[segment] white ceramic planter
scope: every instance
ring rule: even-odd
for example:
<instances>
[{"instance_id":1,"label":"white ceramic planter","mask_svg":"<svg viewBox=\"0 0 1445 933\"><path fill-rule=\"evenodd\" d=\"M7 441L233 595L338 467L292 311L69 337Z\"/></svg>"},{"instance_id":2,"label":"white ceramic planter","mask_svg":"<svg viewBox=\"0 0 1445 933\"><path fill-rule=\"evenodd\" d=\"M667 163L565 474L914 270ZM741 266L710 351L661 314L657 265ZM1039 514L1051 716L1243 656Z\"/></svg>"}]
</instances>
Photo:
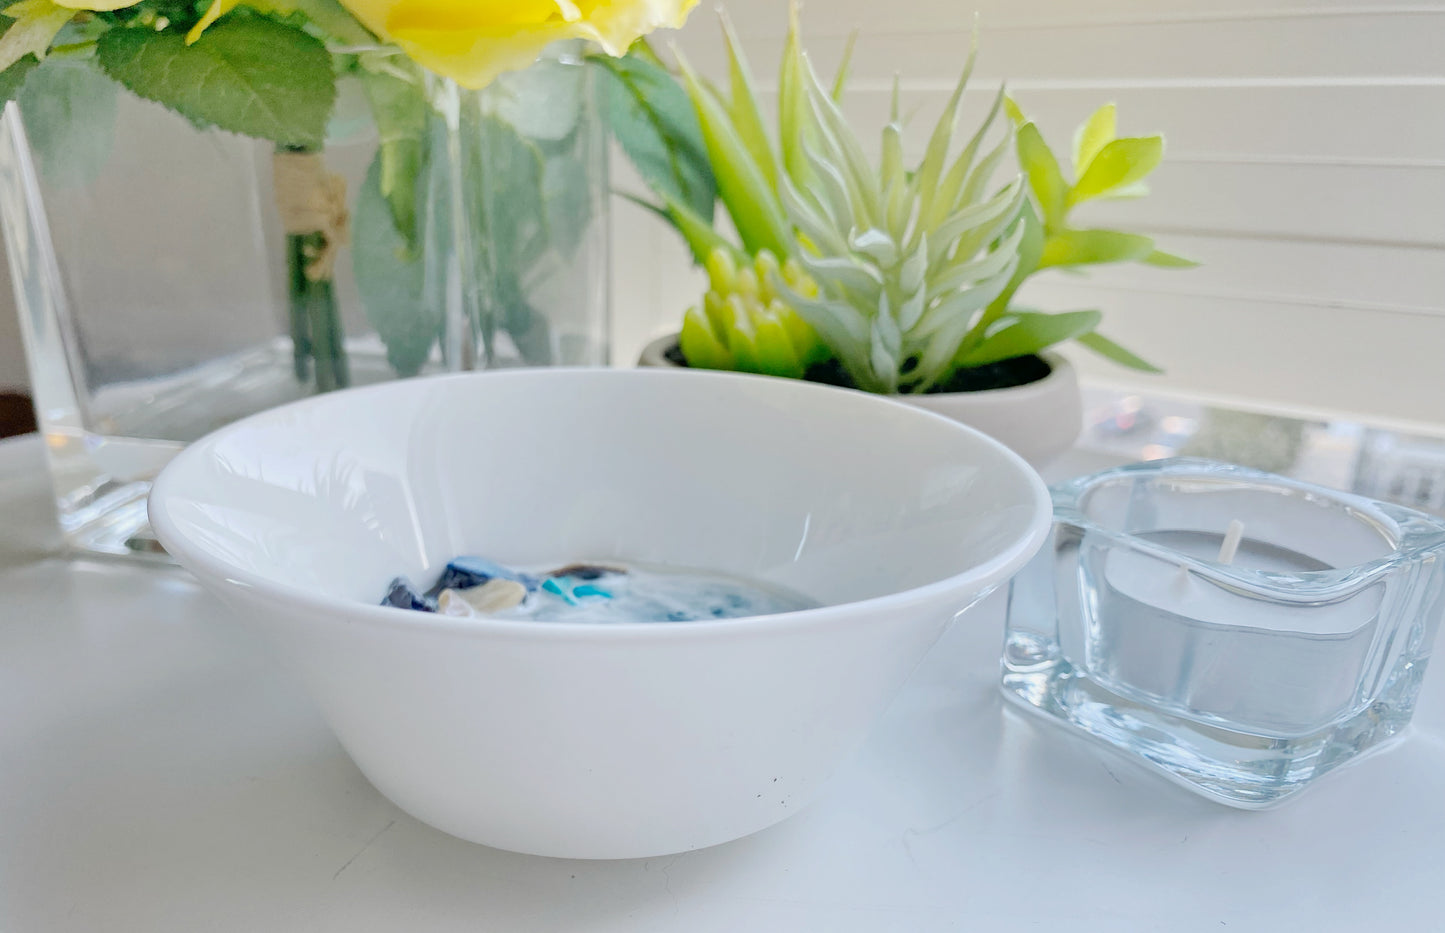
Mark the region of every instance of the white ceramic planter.
<instances>
[{"instance_id":1,"label":"white ceramic planter","mask_svg":"<svg viewBox=\"0 0 1445 933\"><path fill-rule=\"evenodd\" d=\"M899 401L940 414L981 431L1004 443L1036 467L1043 466L1070 448L1082 430L1082 403L1076 372L1066 358L1053 353L1043 353L1043 357L1052 369L1048 377L1033 383L1005 389L915 396L894 396ZM645 347L639 361L639 366L680 368L665 355L677 342L677 334L656 339Z\"/></svg>"}]
</instances>

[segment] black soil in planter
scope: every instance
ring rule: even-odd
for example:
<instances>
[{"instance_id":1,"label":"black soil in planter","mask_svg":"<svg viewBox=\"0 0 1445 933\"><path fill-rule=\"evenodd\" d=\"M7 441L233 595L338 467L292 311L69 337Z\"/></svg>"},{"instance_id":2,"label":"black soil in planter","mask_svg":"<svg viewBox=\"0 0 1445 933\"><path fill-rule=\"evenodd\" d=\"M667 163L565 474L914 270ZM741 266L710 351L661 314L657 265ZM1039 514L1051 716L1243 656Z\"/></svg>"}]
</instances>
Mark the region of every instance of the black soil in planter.
<instances>
[{"instance_id":1,"label":"black soil in planter","mask_svg":"<svg viewBox=\"0 0 1445 933\"><path fill-rule=\"evenodd\" d=\"M959 370L947 381L933 387L927 394L970 392L1009 388L1030 384L1046 378L1052 371L1048 363L1038 355L1028 355L1000 361L982 366ZM851 379L835 359L809 368L805 375L805 380L848 388L855 388ZM664 355L671 363L686 367L688 363L679 345L673 344L664 351Z\"/></svg>"}]
</instances>

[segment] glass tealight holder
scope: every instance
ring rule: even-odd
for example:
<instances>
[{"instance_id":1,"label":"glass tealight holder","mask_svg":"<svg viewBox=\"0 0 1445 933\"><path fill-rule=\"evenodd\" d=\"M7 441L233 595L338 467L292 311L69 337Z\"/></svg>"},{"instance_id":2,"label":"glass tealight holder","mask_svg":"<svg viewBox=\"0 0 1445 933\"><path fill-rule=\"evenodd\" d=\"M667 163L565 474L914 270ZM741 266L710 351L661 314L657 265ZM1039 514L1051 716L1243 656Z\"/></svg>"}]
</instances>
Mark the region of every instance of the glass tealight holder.
<instances>
[{"instance_id":1,"label":"glass tealight holder","mask_svg":"<svg viewBox=\"0 0 1445 933\"><path fill-rule=\"evenodd\" d=\"M1022 707L1112 746L1206 797L1240 808L1264 808L1296 794L1321 775L1398 735L1411 718L1445 601L1445 521L1419 512L1257 471L1201 460L1168 460L1123 467L1053 486L1053 542L1011 583L1002 678L1003 693Z\"/></svg>"}]
</instances>

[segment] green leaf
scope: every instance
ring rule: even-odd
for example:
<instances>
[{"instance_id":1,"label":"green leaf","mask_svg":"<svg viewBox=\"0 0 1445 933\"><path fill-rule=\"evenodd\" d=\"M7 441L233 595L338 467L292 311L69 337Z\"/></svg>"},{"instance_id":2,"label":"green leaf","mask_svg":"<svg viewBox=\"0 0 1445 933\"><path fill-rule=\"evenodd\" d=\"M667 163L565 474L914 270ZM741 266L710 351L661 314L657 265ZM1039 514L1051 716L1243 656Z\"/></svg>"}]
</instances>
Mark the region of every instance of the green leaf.
<instances>
[{"instance_id":1,"label":"green leaf","mask_svg":"<svg viewBox=\"0 0 1445 933\"><path fill-rule=\"evenodd\" d=\"M551 334L545 317L532 308L525 283L545 267L542 261L557 262L556 241L546 203L546 162L539 147L521 136L509 123L474 106L463 106L462 121L465 195L476 237L472 240L479 272L477 286L485 291L481 301L483 338L490 341L497 328L507 332L528 365L550 365L554 360ZM573 218L572 223L585 226L588 217Z\"/></svg>"},{"instance_id":2,"label":"green leaf","mask_svg":"<svg viewBox=\"0 0 1445 933\"><path fill-rule=\"evenodd\" d=\"M1144 182L1136 182L1136 183L1115 188L1097 197L1103 200L1124 200L1141 198L1146 196L1151 192L1148 184Z\"/></svg>"},{"instance_id":3,"label":"green leaf","mask_svg":"<svg viewBox=\"0 0 1445 933\"><path fill-rule=\"evenodd\" d=\"M944 169L957 121L960 104L977 57L978 35L976 24L971 39L970 50L961 75L946 106L930 137L923 160L917 171L917 179L920 201L926 211L935 207L935 198ZM913 246L926 228L928 233L932 233L936 224L919 225ZM943 206L946 210L954 205L950 196ZM963 182L960 176L959 185Z\"/></svg>"},{"instance_id":4,"label":"green leaf","mask_svg":"<svg viewBox=\"0 0 1445 933\"><path fill-rule=\"evenodd\" d=\"M902 241L906 238L908 225L912 217L914 207L908 170L904 166L904 149L902 128L899 123L893 122L884 127L879 177L883 186L884 212L884 226L895 240Z\"/></svg>"},{"instance_id":5,"label":"green leaf","mask_svg":"<svg viewBox=\"0 0 1445 933\"><path fill-rule=\"evenodd\" d=\"M801 190L790 178L784 178L782 188L782 202L792 222L802 238L810 242L812 247L823 253L838 256L847 255L850 249L847 241L827 212L816 193ZM820 188L833 189L843 185L834 173L819 173ZM817 161L809 159L810 172ZM825 189L823 200L830 200Z\"/></svg>"},{"instance_id":6,"label":"green leaf","mask_svg":"<svg viewBox=\"0 0 1445 933\"><path fill-rule=\"evenodd\" d=\"M0 73L0 109L7 102L16 98L23 88L29 76L40 63L34 55L27 55Z\"/></svg>"},{"instance_id":7,"label":"green leaf","mask_svg":"<svg viewBox=\"0 0 1445 933\"><path fill-rule=\"evenodd\" d=\"M983 197L985 189L1010 146L1012 134L1004 138L987 154L978 163L970 173L967 181L956 202L959 207L976 202Z\"/></svg>"},{"instance_id":8,"label":"green leaf","mask_svg":"<svg viewBox=\"0 0 1445 933\"><path fill-rule=\"evenodd\" d=\"M672 202L668 205L660 206L627 192L617 192L621 198L653 214L673 227L682 237L693 257L694 263L700 266L705 264L713 249L723 248L731 252L738 252L708 223L680 206L680 202Z\"/></svg>"},{"instance_id":9,"label":"green leaf","mask_svg":"<svg viewBox=\"0 0 1445 933\"><path fill-rule=\"evenodd\" d=\"M972 331L970 324L971 315L955 315L946 321L929 339L918 358L919 362L909 376L917 379L911 391L925 392L952 371L952 361L961 353L967 337Z\"/></svg>"},{"instance_id":10,"label":"green leaf","mask_svg":"<svg viewBox=\"0 0 1445 933\"><path fill-rule=\"evenodd\" d=\"M761 372L761 363L757 355L756 336L742 296L732 294L721 306L724 320L720 329L728 350L735 361L735 365L738 371L756 373Z\"/></svg>"},{"instance_id":11,"label":"green leaf","mask_svg":"<svg viewBox=\"0 0 1445 933\"><path fill-rule=\"evenodd\" d=\"M1181 269L1194 268L1200 265L1197 261L1155 249L1140 260L1145 264L1162 268L1177 268Z\"/></svg>"},{"instance_id":12,"label":"green leaf","mask_svg":"<svg viewBox=\"0 0 1445 933\"><path fill-rule=\"evenodd\" d=\"M117 116L117 85L86 61L65 61L50 57L31 75L17 97L29 143L47 183L60 187L86 187L98 178L111 152Z\"/></svg>"},{"instance_id":13,"label":"green leaf","mask_svg":"<svg viewBox=\"0 0 1445 933\"><path fill-rule=\"evenodd\" d=\"M1073 162L1075 180L1080 179L1101 149L1116 138L1116 105L1111 102L1102 106L1083 124L1078 129L1074 139Z\"/></svg>"},{"instance_id":14,"label":"green leaf","mask_svg":"<svg viewBox=\"0 0 1445 933\"><path fill-rule=\"evenodd\" d=\"M262 12L283 16L299 15L313 27L330 38L351 46L364 46L376 43L378 39L336 0L245 0L245 5Z\"/></svg>"},{"instance_id":15,"label":"green leaf","mask_svg":"<svg viewBox=\"0 0 1445 933\"><path fill-rule=\"evenodd\" d=\"M936 229L928 233L929 241L930 265L943 261L952 244L958 244L955 259L968 262L978 250L1014 225L1028 201L1023 178L1018 176L988 200L960 209Z\"/></svg>"},{"instance_id":16,"label":"green leaf","mask_svg":"<svg viewBox=\"0 0 1445 933\"><path fill-rule=\"evenodd\" d=\"M780 280L773 282L784 302L796 312L800 318L812 328L822 340L851 369L864 360L863 350L869 341L870 328L867 317L849 303L822 296L811 298L799 292L787 283ZM866 362L859 368L866 371Z\"/></svg>"},{"instance_id":17,"label":"green leaf","mask_svg":"<svg viewBox=\"0 0 1445 933\"><path fill-rule=\"evenodd\" d=\"M987 157L981 173L971 173L972 163L982 143L998 114L1005 92L1000 88L986 117L956 160L935 196L931 207L927 209L925 228L931 232L935 231L951 212L971 202L973 194L979 192L994 168ZM1001 156L1004 146L1008 143L1006 138L995 151Z\"/></svg>"},{"instance_id":18,"label":"green leaf","mask_svg":"<svg viewBox=\"0 0 1445 933\"><path fill-rule=\"evenodd\" d=\"M908 172L904 164L903 128L896 122L891 122L883 129L879 176L880 182L889 193L898 192L906 193L909 181Z\"/></svg>"},{"instance_id":19,"label":"green leaf","mask_svg":"<svg viewBox=\"0 0 1445 933\"><path fill-rule=\"evenodd\" d=\"M416 248L418 182L426 160L426 138L429 107L424 89L419 83L407 80L390 72L373 72L362 69L359 73L378 133L379 189L388 204L396 228L412 250Z\"/></svg>"},{"instance_id":20,"label":"green leaf","mask_svg":"<svg viewBox=\"0 0 1445 933\"><path fill-rule=\"evenodd\" d=\"M1064 230L1047 236L1039 267L1065 266L1122 262L1142 260L1154 251L1153 240L1147 236L1104 230Z\"/></svg>"},{"instance_id":21,"label":"green leaf","mask_svg":"<svg viewBox=\"0 0 1445 933\"><path fill-rule=\"evenodd\" d=\"M1010 269L1010 280L1016 271L1019 249L1025 247L1036 253L1035 245L1025 242L1036 229L1036 221L1032 226L1028 220L1020 223L1016 214L1009 224L1012 228L1006 237L998 241L994 248L975 259L964 261L955 260L949 265L937 267L924 283L926 287L923 292L929 302L942 298L957 290L996 276L1006 268ZM1036 255L1022 257L1032 262Z\"/></svg>"},{"instance_id":22,"label":"green leaf","mask_svg":"<svg viewBox=\"0 0 1445 933\"><path fill-rule=\"evenodd\" d=\"M389 363L400 376L415 375L426 362L442 328L440 307L418 299L423 293L424 263L394 225L391 205L380 188L385 174L383 153L378 152L358 193L352 221L352 246L354 275L366 317L386 347Z\"/></svg>"},{"instance_id":23,"label":"green leaf","mask_svg":"<svg viewBox=\"0 0 1445 933\"><path fill-rule=\"evenodd\" d=\"M753 84L750 70L731 22L724 9L718 8L729 61L730 95L728 110L738 134L767 179L770 188L776 191L778 167L776 159L764 125Z\"/></svg>"},{"instance_id":24,"label":"green leaf","mask_svg":"<svg viewBox=\"0 0 1445 933\"><path fill-rule=\"evenodd\" d=\"M628 51L628 57L640 59L666 71L666 64L652 46L647 37L643 36L637 39Z\"/></svg>"},{"instance_id":25,"label":"green leaf","mask_svg":"<svg viewBox=\"0 0 1445 933\"><path fill-rule=\"evenodd\" d=\"M0 70L7 70L29 54L38 60L43 59L52 42L60 31L77 14L76 10L60 6L48 0L23 0L6 6L4 14L14 20L0 37Z\"/></svg>"},{"instance_id":26,"label":"green leaf","mask_svg":"<svg viewBox=\"0 0 1445 933\"><path fill-rule=\"evenodd\" d=\"M542 185L551 247L560 257L567 258L574 256L588 231L588 221L592 214L593 187L589 178L588 167L583 160L569 152L553 156L544 156Z\"/></svg>"},{"instance_id":27,"label":"green leaf","mask_svg":"<svg viewBox=\"0 0 1445 933\"><path fill-rule=\"evenodd\" d=\"M860 30L854 29L848 36L838 68L836 72L831 92L831 98L836 103L841 104L850 76L853 57L860 34Z\"/></svg>"},{"instance_id":28,"label":"green leaf","mask_svg":"<svg viewBox=\"0 0 1445 933\"><path fill-rule=\"evenodd\" d=\"M885 284L883 278L873 265L860 263L850 257L819 257L801 251L798 258L807 273L825 290L833 294L846 294L855 303L877 304L882 295Z\"/></svg>"},{"instance_id":29,"label":"green leaf","mask_svg":"<svg viewBox=\"0 0 1445 933\"><path fill-rule=\"evenodd\" d=\"M581 156L570 150L561 151L525 137L507 121L488 110L479 94L463 95L461 117L464 207L471 215L470 249L476 265L476 295L481 335L490 347L502 332L512 341L526 365L552 365L568 353L565 336L554 333L546 315L535 306L540 285L564 274L592 220L593 190Z\"/></svg>"},{"instance_id":30,"label":"green leaf","mask_svg":"<svg viewBox=\"0 0 1445 933\"><path fill-rule=\"evenodd\" d=\"M695 307L685 313L679 339L679 346L690 367L728 371L736 370L736 362L732 354L716 336L709 320L701 310Z\"/></svg>"},{"instance_id":31,"label":"green leaf","mask_svg":"<svg viewBox=\"0 0 1445 933\"><path fill-rule=\"evenodd\" d=\"M691 250L698 265L704 265L715 250L721 249L733 254L739 252L712 225L710 221L700 215L693 212L685 203L664 197L665 206L660 211L681 234Z\"/></svg>"},{"instance_id":32,"label":"green leaf","mask_svg":"<svg viewBox=\"0 0 1445 933\"><path fill-rule=\"evenodd\" d=\"M1063 178L1056 158L1043 139L1034 123L1025 123L1016 130L1016 145L1020 165L1026 174L1042 214L1042 220L1046 228L1051 230L1062 226L1066 213L1069 190Z\"/></svg>"},{"instance_id":33,"label":"green leaf","mask_svg":"<svg viewBox=\"0 0 1445 933\"><path fill-rule=\"evenodd\" d=\"M809 100L819 131L820 152L826 159L826 163L840 173L851 200L852 227L877 227L885 225L883 195L878 176L846 118L809 66L807 74L809 82ZM820 164L809 161L815 178L819 174Z\"/></svg>"},{"instance_id":34,"label":"green leaf","mask_svg":"<svg viewBox=\"0 0 1445 933\"><path fill-rule=\"evenodd\" d=\"M1025 202L1020 212L1017 223L1024 225L1017 250L1018 260L1010 279L1000 293L990 301L977 321L960 340L954 360L966 358L985 338L996 321L1000 320L1008 309L1009 303L1027 278L1037 271L1044 246L1045 236L1042 224L1031 204Z\"/></svg>"},{"instance_id":35,"label":"green leaf","mask_svg":"<svg viewBox=\"0 0 1445 933\"><path fill-rule=\"evenodd\" d=\"M1005 96L1003 105L1006 114L1015 127L1020 127L1029 122L1028 118L1016 102L1011 97Z\"/></svg>"},{"instance_id":36,"label":"green leaf","mask_svg":"<svg viewBox=\"0 0 1445 933\"><path fill-rule=\"evenodd\" d=\"M785 172L799 188L806 188L811 180L810 170L806 153L809 146L815 147L819 133L808 98L808 68L801 45L798 5L793 2L790 6L790 23L779 76L779 143Z\"/></svg>"},{"instance_id":37,"label":"green leaf","mask_svg":"<svg viewBox=\"0 0 1445 933\"><path fill-rule=\"evenodd\" d=\"M770 309L783 324L796 355L805 368L832 359L832 352L808 323L795 311L780 300L775 300Z\"/></svg>"},{"instance_id":38,"label":"green leaf","mask_svg":"<svg viewBox=\"0 0 1445 933\"><path fill-rule=\"evenodd\" d=\"M785 217L777 195L737 132L724 108L711 91L707 90L685 60L679 57L685 84L697 114L720 194L747 251L754 254L765 248L781 258L793 255L796 249L791 226Z\"/></svg>"},{"instance_id":39,"label":"green leaf","mask_svg":"<svg viewBox=\"0 0 1445 933\"><path fill-rule=\"evenodd\" d=\"M302 31L259 16L230 15L209 29L196 44L186 45L183 35L144 28L112 28L99 39L98 60L107 74L139 96L168 106L199 126L214 126L230 132L272 140L282 145L311 149L321 148L336 93L331 57L320 40Z\"/></svg>"},{"instance_id":40,"label":"green leaf","mask_svg":"<svg viewBox=\"0 0 1445 933\"><path fill-rule=\"evenodd\" d=\"M1097 333L1090 333L1075 339L1082 345L1120 365L1139 371L1150 373L1163 373L1161 369L1146 361L1114 342Z\"/></svg>"},{"instance_id":41,"label":"green leaf","mask_svg":"<svg viewBox=\"0 0 1445 933\"><path fill-rule=\"evenodd\" d=\"M988 309L988 314L995 317L1004 310L1024 281L1039 269L1045 241L1045 236L1042 223L1030 204L1025 204L1020 214L1019 223L1024 224L1024 233L1018 248L1018 263L1006 288Z\"/></svg>"},{"instance_id":42,"label":"green leaf","mask_svg":"<svg viewBox=\"0 0 1445 933\"><path fill-rule=\"evenodd\" d=\"M959 368L975 367L1007 359L1035 354L1052 346L1081 337L1093 331L1103 316L1096 309L1052 314L1033 312L1011 312L1005 322L969 352L956 360Z\"/></svg>"},{"instance_id":43,"label":"green leaf","mask_svg":"<svg viewBox=\"0 0 1445 933\"><path fill-rule=\"evenodd\" d=\"M753 321L755 333L755 348L760 373L787 378L802 378L805 368L796 351L786 327L777 317L765 312L756 316Z\"/></svg>"},{"instance_id":44,"label":"green leaf","mask_svg":"<svg viewBox=\"0 0 1445 933\"><path fill-rule=\"evenodd\" d=\"M609 119L615 137L645 182L660 195L687 206L690 211L711 223L714 213L717 189L696 112L682 87L665 68L633 53L619 60L599 55L588 60L603 71Z\"/></svg>"},{"instance_id":45,"label":"green leaf","mask_svg":"<svg viewBox=\"0 0 1445 933\"><path fill-rule=\"evenodd\" d=\"M503 74L490 86L489 96L495 100L497 114L528 139L551 142L569 139L578 126L589 87L587 79L591 70L570 57L565 59L545 58L522 70Z\"/></svg>"},{"instance_id":46,"label":"green leaf","mask_svg":"<svg viewBox=\"0 0 1445 933\"><path fill-rule=\"evenodd\" d=\"M1073 205L1137 183L1153 171L1162 159L1164 148L1163 137L1157 136L1121 138L1108 143L1092 158L1088 168L1069 193L1069 204Z\"/></svg>"}]
</instances>

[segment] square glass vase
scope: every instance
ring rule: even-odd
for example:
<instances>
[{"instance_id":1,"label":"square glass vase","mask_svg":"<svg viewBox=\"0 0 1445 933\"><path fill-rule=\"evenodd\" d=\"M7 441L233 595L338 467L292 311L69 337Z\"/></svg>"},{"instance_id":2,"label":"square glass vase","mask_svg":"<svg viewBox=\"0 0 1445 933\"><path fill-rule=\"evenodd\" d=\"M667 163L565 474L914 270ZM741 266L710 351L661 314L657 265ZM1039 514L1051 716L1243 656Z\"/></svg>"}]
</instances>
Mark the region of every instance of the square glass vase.
<instances>
[{"instance_id":1,"label":"square glass vase","mask_svg":"<svg viewBox=\"0 0 1445 933\"><path fill-rule=\"evenodd\" d=\"M1168 460L1123 467L1052 486L1055 524L1051 543L1011 582L1002 666L1002 692L1023 709L1115 748L1194 792L1236 808L1260 809L1287 799L1330 770L1397 736L1411 719L1445 602L1445 521L1419 512L1249 469L1199 460Z\"/></svg>"},{"instance_id":2,"label":"square glass vase","mask_svg":"<svg viewBox=\"0 0 1445 933\"><path fill-rule=\"evenodd\" d=\"M149 482L184 445L236 419L321 392L427 374L524 366L607 364L609 352L608 126L586 46L555 44L538 62L479 91L464 90L397 59L386 82L343 70L324 146L304 151L194 125L180 115L121 88L92 61L51 56L33 71L0 117L0 213L39 429L44 436L61 529L72 553L167 559L146 523Z\"/></svg>"}]
</instances>

